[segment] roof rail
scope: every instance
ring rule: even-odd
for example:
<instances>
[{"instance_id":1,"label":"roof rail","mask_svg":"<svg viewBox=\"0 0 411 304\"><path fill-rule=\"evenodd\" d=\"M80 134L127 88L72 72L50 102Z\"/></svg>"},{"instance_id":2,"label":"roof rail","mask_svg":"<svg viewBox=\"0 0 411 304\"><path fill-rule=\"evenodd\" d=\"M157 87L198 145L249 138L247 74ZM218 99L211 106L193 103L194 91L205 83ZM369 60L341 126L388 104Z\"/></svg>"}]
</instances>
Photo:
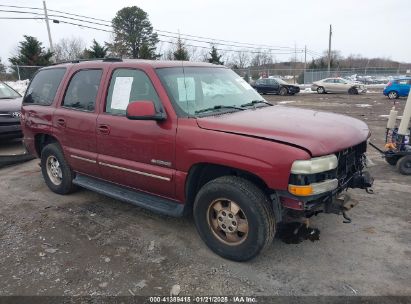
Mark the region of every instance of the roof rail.
<instances>
[{"instance_id":1,"label":"roof rail","mask_svg":"<svg viewBox=\"0 0 411 304\"><path fill-rule=\"evenodd\" d=\"M53 65L69 63L77 63L89 61L96 61L100 60L104 62L121 62L123 61L122 58L110 57L104 57L106 58L101 58L83 59L79 59L64 61L54 63Z\"/></svg>"}]
</instances>

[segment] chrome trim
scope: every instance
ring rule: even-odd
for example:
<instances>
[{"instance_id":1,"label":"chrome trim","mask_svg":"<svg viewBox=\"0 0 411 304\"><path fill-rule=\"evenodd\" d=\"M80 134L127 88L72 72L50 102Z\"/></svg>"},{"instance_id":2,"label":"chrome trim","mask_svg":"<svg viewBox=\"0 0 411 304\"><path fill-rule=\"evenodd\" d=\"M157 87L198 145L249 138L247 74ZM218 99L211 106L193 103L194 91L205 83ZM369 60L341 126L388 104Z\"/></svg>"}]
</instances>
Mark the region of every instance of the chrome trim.
<instances>
[{"instance_id":1,"label":"chrome trim","mask_svg":"<svg viewBox=\"0 0 411 304\"><path fill-rule=\"evenodd\" d=\"M75 155L70 155L70 157L80 160L82 160L87 162L94 163L95 165L96 161L94 160L82 157Z\"/></svg>"},{"instance_id":2,"label":"chrome trim","mask_svg":"<svg viewBox=\"0 0 411 304\"><path fill-rule=\"evenodd\" d=\"M100 165L109 167L117 169L124 171L146 176L163 180L170 181L171 179L167 177L156 175L145 172L140 171L127 168L114 165L102 162L99 162Z\"/></svg>"}]
</instances>

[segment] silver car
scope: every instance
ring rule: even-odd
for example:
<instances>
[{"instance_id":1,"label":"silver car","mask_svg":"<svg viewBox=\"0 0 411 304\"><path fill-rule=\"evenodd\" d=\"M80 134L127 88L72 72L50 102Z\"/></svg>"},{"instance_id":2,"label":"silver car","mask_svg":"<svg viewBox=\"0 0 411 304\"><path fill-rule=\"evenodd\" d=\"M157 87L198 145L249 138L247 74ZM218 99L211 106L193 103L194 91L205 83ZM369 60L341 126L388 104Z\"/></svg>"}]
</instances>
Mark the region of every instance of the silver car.
<instances>
[{"instance_id":1,"label":"silver car","mask_svg":"<svg viewBox=\"0 0 411 304\"><path fill-rule=\"evenodd\" d=\"M320 94L329 93L327 92L334 93L344 93L355 94L364 93L367 91L366 87L362 84L350 81L346 79L342 78L327 78L314 82L311 87L311 90L316 91Z\"/></svg>"},{"instance_id":2,"label":"silver car","mask_svg":"<svg viewBox=\"0 0 411 304\"><path fill-rule=\"evenodd\" d=\"M14 90L10 86L0 81L0 139L6 139L17 138L22 137L22 133L20 123L21 109L22 99L21 95Z\"/></svg>"}]
</instances>

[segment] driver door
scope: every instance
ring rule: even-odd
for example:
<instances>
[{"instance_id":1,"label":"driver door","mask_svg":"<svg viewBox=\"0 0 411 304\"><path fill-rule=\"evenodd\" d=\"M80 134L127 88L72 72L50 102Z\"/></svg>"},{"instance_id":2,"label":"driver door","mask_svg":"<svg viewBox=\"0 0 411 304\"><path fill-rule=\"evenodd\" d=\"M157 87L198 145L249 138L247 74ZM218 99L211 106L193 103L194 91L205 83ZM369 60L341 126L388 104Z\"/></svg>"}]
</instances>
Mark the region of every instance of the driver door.
<instances>
[{"instance_id":1,"label":"driver door","mask_svg":"<svg viewBox=\"0 0 411 304\"><path fill-rule=\"evenodd\" d=\"M97 119L97 139L98 161L102 178L108 181L143 191L157 194L167 197L174 197L174 176L176 123L170 116L165 121L146 120L129 120L126 116L126 109L129 103L143 101L153 101L157 110L163 109L160 99L150 79L143 70L132 68L118 68L110 71L111 78L105 103L100 114Z\"/></svg>"}]
</instances>

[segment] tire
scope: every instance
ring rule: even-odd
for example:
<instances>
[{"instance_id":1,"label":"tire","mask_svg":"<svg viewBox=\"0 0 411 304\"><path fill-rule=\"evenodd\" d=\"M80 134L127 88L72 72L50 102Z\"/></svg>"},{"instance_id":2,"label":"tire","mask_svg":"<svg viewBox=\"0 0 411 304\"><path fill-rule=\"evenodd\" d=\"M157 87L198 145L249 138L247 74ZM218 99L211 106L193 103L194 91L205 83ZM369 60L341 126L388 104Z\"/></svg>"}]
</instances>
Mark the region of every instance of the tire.
<instances>
[{"instance_id":1,"label":"tire","mask_svg":"<svg viewBox=\"0 0 411 304\"><path fill-rule=\"evenodd\" d=\"M398 99L399 97L399 96L398 92L394 91L390 91L387 96L388 96L389 99Z\"/></svg>"},{"instance_id":2,"label":"tire","mask_svg":"<svg viewBox=\"0 0 411 304\"><path fill-rule=\"evenodd\" d=\"M353 87L354 88L350 88L348 91L349 94L354 95L358 95L358 89Z\"/></svg>"},{"instance_id":3,"label":"tire","mask_svg":"<svg viewBox=\"0 0 411 304\"><path fill-rule=\"evenodd\" d=\"M50 190L58 194L67 194L74 191L76 188L72 181L74 177L74 173L73 172L68 165L65 159L59 144L55 143L51 143L44 147L41 153L41 169L43 177L46 183Z\"/></svg>"},{"instance_id":4,"label":"tire","mask_svg":"<svg viewBox=\"0 0 411 304\"><path fill-rule=\"evenodd\" d=\"M227 259L238 261L246 261L255 257L272 242L275 232L275 218L267 196L255 185L249 181L239 177L233 176L226 176L215 179L209 182L201 188L196 197L193 208L193 214L196 227L200 236L209 248L217 254ZM228 228L235 232L229 233ZM224 233L223 228L228 231Z\"/></svg>"},{"instance_id":5,"label":"tire","mask_svg":"<svg viewBox=\"0 0 411 304\"><path fill-rule=\"evenodd\" d=\"M411 155L406 155L399 159L397 163L397 168L401 174L406 175L411 175Z\"/></svg>"},{"instance_id":6,"label":"tire","mask_svg":"<svg viewBox=\"0 0 411 304\"><path fill-rule=\"evenodd\" d=\"M279 94L279 95L284 96L288 95L288 91L287 88L283 87L281 89L280 87Z\"/></svg>"},{"instance_id":7,"label":"tire","mask_svg":"<svg viewBox=\"0 0 411 304\"><path fill-rule=\"evenodd\" d=\"M396 165L398 161L398 157L385 157L385 160L389 165L394 166Z\"/></svg>"},{"instance_id":8,"label":"tire","mask_svg":"<svg viewBox=\"0 0 411 304\"><path fill-rule=\"evenodd\" d=\"M324 87L321 86L317 88L317 93L320 94L325 94L325 90Z\"/></svg>"}]
</instances>

